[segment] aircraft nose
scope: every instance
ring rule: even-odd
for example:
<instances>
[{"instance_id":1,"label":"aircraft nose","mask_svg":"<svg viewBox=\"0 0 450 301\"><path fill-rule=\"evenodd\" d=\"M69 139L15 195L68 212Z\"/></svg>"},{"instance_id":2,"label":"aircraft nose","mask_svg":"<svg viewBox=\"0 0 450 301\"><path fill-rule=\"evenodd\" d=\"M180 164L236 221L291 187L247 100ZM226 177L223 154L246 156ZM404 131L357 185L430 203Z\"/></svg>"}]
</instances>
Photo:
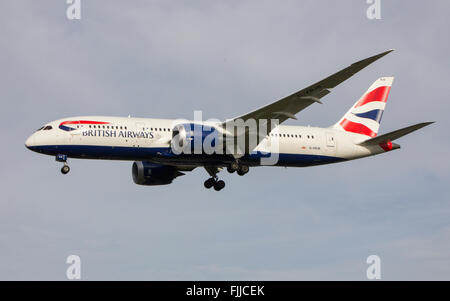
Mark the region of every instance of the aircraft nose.
<instances>
[{"instance_id":1,"label":"aircraft nose","mask_svg":"<svg viewBox=\"0 0 450 301\"><path fill-rule=\"evenodd\" d=\"M35 139L34 134L30 136L29 136L25 142L25 146L29 149L35 145L34 142Z\"/></svg>"}]
</instances>

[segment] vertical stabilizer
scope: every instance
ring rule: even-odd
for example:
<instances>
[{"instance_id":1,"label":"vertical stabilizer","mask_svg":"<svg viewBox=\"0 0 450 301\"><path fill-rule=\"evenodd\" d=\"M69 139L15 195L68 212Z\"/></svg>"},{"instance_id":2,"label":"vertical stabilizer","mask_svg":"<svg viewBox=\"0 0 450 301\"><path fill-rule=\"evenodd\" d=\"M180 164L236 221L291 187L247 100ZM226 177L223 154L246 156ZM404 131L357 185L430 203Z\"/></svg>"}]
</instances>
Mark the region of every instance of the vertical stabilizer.
<instances>
[{"instance_id":1,"label":"vertical stabilizer","mask_svg":"<svg viewBox=\"0 0 450 301\"><path fill-rule=\"evenodd\" d=\"M362 96L339 121L332 127L345 131L365 135L371 137L376 137L379 129L381 120L386 104L387 100L394 78L395 77L383 77L376 80Z\"/></svg>"}]
</instances>

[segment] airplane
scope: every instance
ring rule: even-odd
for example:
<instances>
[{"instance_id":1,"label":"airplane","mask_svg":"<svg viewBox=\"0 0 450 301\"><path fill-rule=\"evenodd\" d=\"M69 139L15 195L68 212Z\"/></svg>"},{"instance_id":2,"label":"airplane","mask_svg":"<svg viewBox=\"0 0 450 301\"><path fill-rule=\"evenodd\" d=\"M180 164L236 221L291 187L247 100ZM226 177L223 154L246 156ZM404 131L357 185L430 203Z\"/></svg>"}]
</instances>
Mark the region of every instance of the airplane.
<instances>
[{"instance_id":1,"label":"airplane","mask_svg":"<svg viewBox=\"0 0 450 301\"><path fill-rule=\"evenodd\" d=\"M204 167L210 177L204 182L205 188L220 191L225 187L225 182L216 175L225 168L230 172L243 176L249 172L250 167L264 166L305 167L346 161L380 154L401 148L394 140L433 123L423 122L381 135L377 134L394 77L379 77L336 124L326 128L280 125L288 119L297 119L295 115L312 104L322 103L322 98L330 93L332 89L372 63L394 50L389 50L359 61L320 81L275 102L243 115L224 121L202 121L100 116L85 116L65 118L47 123L31 135L25 142L26 147L35 152L56 157L56 161L64 163L61 169L62 174L67 174L70 170L67 159L72 158L134 161L132 165L132 178L135 183L141 185L164 185L172 183L174 179L198 167ZM259 127L249 126L251 120L259 123ZM208 139L213 150L206 148ZM257 141L250 145L247 141ZM245 141L243 146L238 141Z\"/></svg>"}]
</instances>

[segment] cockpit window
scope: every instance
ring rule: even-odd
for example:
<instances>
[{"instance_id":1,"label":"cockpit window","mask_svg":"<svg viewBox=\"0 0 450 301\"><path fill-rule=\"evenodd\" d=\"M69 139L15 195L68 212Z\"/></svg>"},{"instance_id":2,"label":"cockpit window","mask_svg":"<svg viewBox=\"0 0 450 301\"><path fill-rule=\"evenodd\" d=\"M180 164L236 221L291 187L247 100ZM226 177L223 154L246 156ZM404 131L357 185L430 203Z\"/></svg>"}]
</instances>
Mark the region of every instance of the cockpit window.
<instances>
[{"instance_id":1,"label":"cockpit window","mask_svg":"<svg viewBox=\"0 0 450 301\"><path fill-rule=\"evenodd\" d=\"M43 130L51 130L52 128L52 126L48 125L44 127Z\"/></svg>"},{"instance_id":2,"label":"cockpit window","mask_svg":"<svg viewBox=\"0 0 450 301\"><path fill-rule=\"evenodd\" d=\"M41 130L45 127L40 127L40 128L36 130L36 132Z\"/></svg>"}]
</instances>

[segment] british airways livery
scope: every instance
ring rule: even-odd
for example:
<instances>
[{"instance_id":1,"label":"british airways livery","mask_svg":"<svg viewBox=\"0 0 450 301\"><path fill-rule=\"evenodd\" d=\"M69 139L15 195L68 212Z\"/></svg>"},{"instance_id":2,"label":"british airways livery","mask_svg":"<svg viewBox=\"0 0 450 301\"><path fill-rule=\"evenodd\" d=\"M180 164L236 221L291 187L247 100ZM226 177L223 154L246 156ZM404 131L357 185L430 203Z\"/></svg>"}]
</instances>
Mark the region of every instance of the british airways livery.
<instances>
[{"instance_id":1,"label":"british airways livery","mask_svg":"<svg viewBox=\"0 0 450 301\"><path fill-rule=\"evenodd\" d=\"M390 50L357 62L342 70L306 88L275 102L243 115L224 121L180 120L123 117L85 116L66 118L47 123L28 138L25 143L27 148L38 153L55 156L56 160L63 163L61 171L65 175L70 171L67 158L121 160L135 161L132 165L132 176L134 183L142 185L161 185L170 184L176 178L197 167L203 167L210 176L204 183L205 188L213 188L218 191L224 188L225 184L223 180L219 180L217 174L225 168L230 172L242 176L249 172L249 167L266 166L303 167L346 161L388 152L400 148L394 140L432 123L426 122L406 127L386 134L378 135L381 120L393 81L393 77L382 77L376 80L339 121L327 128L280 125L288 119L297 119L295 115L302 110L314 103L322 103L322 98L330 93L332 89L378 59L391 52Z\"/></svg>"}]
</instances>

